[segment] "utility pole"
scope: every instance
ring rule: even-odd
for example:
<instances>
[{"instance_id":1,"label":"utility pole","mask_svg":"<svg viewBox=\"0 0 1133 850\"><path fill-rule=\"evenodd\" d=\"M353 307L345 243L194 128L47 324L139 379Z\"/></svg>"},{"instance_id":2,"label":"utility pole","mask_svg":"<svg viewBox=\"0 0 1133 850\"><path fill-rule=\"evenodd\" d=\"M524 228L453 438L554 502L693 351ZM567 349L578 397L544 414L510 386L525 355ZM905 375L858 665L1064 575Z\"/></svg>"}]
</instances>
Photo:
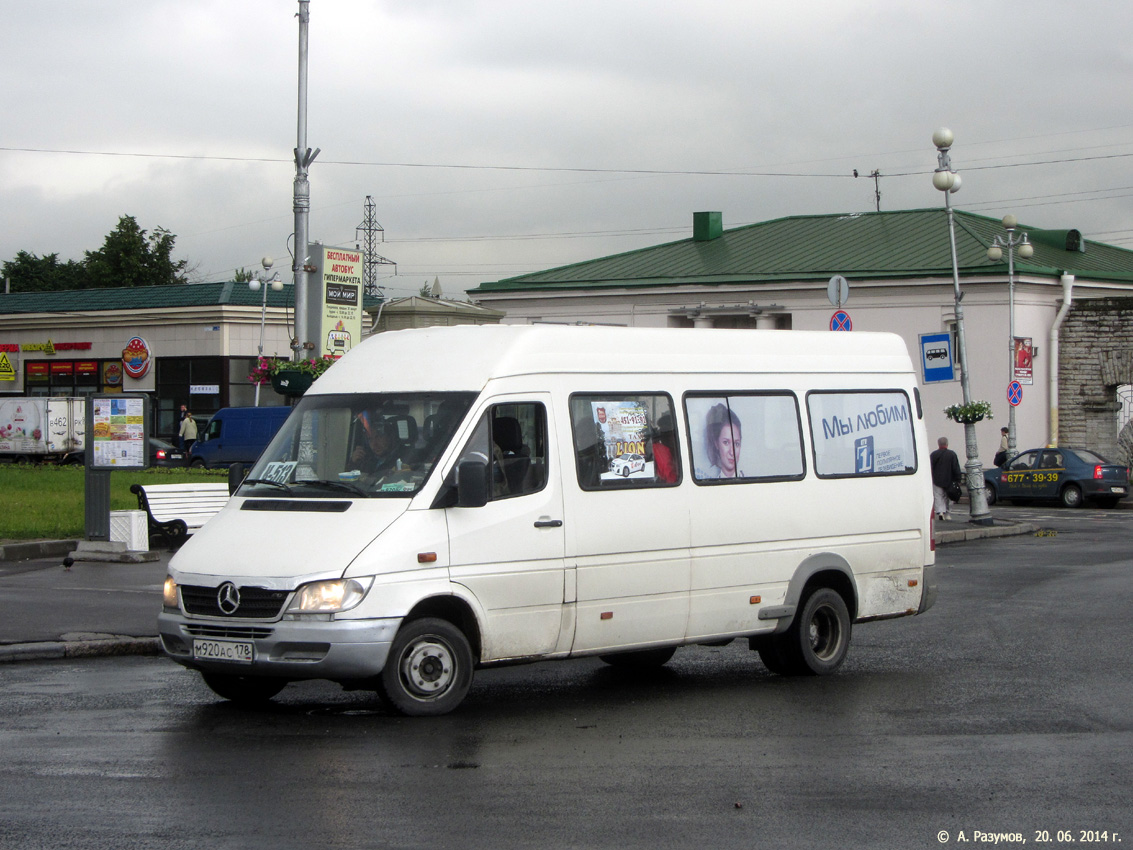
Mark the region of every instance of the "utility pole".
<instances>
[{"instance_id":1,"label":"utility pole","mask_svg":"<svg viewBox=\"0 0 1133 850\"><path fill-rule=\"evenodd\" d=\"M299 0L298 118L297 123L297 143L294 153L296 169L293 197L294 227L294 258L293 262L296 338L291 342L295 360L303 359L314 344L311 340L308 297L308 255L310 198L308 170L320 151L317 147L314 151L307 147L307 78L308 54L309 0Z\"/></svg>"}]
</instances>

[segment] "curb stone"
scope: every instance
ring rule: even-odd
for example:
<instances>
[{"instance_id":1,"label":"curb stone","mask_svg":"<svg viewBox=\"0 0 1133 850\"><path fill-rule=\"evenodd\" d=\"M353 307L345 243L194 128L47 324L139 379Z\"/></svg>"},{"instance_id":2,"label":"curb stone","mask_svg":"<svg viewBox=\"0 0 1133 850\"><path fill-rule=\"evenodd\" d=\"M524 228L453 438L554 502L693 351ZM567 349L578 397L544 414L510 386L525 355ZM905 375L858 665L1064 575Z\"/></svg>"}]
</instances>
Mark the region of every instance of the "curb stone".
<instances>
[{"instance_id":1,"label":"curb stone","mask_svg":"<svg viewBox=\"0 0 1133 850\"><path fill-rule=\"evenodd\" d=\"M99 635L83 639L10 644L0 645L0 664L14 662L136 655L157 655L161 653L161 643L158 637L141 638L128 636Z\"/></svg>"}]
</instances>

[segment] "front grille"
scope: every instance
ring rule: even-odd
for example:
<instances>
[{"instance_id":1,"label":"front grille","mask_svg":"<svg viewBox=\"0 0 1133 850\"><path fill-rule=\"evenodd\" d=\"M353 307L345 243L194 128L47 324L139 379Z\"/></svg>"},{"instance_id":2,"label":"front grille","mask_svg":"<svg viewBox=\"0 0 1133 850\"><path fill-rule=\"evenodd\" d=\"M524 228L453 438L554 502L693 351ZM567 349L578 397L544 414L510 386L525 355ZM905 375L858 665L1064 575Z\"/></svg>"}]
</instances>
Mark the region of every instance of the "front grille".
<instances>
[{"instance_id":1,"label":"front grille","mask_svg":"<svg viewBox=\"0 0 1133 850\"><path fill-rule=\"evenodd\" d=\"M180 588L182 601L185 611L192 615L238 619L274 619L278 617L282 607L290 595L289 591L277 590L251 586L242 587L238 589L240 599L238 607L230 614L221 610L218 599L219 587L194 586L182 585Z\"/></svg>"},{"instance_id":2,"label":"front grille","mask_svg":"<svg viewBox=\"0 0 1133 850\"><path fill-rule=\"evenodd\" d=\"M215 626L195 624L185 625L185 631L194 637L223 638L242 639L246 640L270 638L274 630L270 628L258 627L230 626Z\"/></svg>"}]
</instances>

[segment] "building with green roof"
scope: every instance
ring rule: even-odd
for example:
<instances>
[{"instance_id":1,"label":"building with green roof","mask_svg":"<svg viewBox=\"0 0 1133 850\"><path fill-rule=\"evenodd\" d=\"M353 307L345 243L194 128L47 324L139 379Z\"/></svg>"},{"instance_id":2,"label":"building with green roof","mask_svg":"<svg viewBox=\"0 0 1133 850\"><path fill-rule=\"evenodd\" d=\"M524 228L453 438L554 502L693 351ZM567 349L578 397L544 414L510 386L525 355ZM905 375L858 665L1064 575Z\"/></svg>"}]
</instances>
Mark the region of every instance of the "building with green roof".
<instances>
[{"instance_id":1,"label":"building with green roof","mask_svg":"<svg viewBox=\"0 0 1133 850\"><path fill-rule=\"evenodd\" d=\"M793 216L726 230L719 212L695 213L691 235L677 241L483 284L469 292L479 304L506 312L505 323L553 322L676 327L884 331L901 334L924 377L921 335L949 334L955 351L955 302L947 213L943 208L887 212ZM1047 443L1059 417L1051 408L1050 382L1058 377L1051 363L1051 338L1064 297L1064 276L1072 276L1072 300L1133 297L1133 251L1087 239L1077 229L1043 230L1020 223L1015 234L1026 234L1035 251L1027 260L1015 255L1014 316L1016 337L1031 339L1032 366L1016 416L1019 449ZM973 398L991 401L995 419L978 425L979 440L987 465L999 444L999 427L1008 419L1007 385L1016 377L1009 305L1008 259L990 260L987 249L1005 230L1000 219L955 210L958 277L963 295L965 333ZM930 436L949 436L954 446L962 444L962 428L943 417L943 408L962 400L957 366L954 381L925 382L922 388ZM835 321L836 308L828 298L829 281L837 274L850 283L842 321ZM1112 393L1129 393L1123 384Z\"/></svg>"}]
</instances>

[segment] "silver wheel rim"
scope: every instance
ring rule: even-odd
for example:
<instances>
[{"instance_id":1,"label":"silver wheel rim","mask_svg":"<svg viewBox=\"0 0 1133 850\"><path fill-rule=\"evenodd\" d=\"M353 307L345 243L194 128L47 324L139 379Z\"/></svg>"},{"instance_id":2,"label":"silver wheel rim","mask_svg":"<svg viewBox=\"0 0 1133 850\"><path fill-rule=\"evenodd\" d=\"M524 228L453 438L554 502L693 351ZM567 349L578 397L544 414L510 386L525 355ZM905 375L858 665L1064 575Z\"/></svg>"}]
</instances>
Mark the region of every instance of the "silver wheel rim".
<instances>
[{"instance_id":1,"label":"silver wheel rim","mask_svg":"<svg viewBox=\"0 0 1133 850\"><path fill-rule=\"evenodd\" d=\"M841 629L836 612L829 606L824 605L815 610L809 625L808 636L811 649L814 655L821 660L829 660L837 655L841 640Z\"/></svg>"},{"instance_id":2,"label":"silver wheel rim","mask_svg":"<svg viewBox=\"0 0 1133 850\"><path fill-rule=\"evenodd\" d=\"M401 679L410 695L420 699L434 699L442 695L451 687L456 677L456 664L451 648L444 642L435 636L427 636L419 639L405 649L400 666Z\"/></svg>"}]
</instances>

